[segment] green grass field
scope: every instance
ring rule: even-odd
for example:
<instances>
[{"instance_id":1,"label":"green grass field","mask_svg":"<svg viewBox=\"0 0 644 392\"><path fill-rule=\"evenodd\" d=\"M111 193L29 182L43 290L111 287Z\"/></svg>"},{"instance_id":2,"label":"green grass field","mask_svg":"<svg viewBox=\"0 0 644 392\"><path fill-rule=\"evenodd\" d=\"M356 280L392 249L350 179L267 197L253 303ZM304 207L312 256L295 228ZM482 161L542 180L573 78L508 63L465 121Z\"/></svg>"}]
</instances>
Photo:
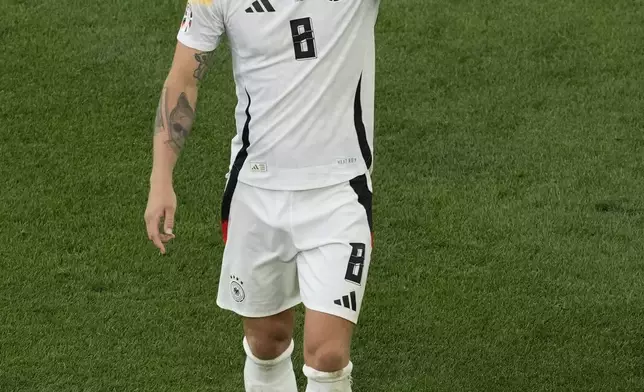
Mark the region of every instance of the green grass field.
<instances>
[{"instance_id":1,"label":"green grass field","mask_svg":"<svg viewBox=\"0 0 644 392\"><path fill-rule=\"evenodd\" d=\"M641 0L503 0L383 0L378 28L378 68L375 194L376 253L370 276L368 295L354 343L354 391L634 391L644 391L644 4ZM179 202L177 238L164 258L147 241L142 217L147 197L152 127L161 86L169 66L184 3L179 1L105 0L98 2L1 0L0 17L0 215L0 391L242 391L243 354L239 320L216 307L215 298L222 247L219 235L219 207L233 130L234 94L230 61L225 45L201 91L197 124L175 174ZM297 370L303 362L299 353L294 359Z\"/></svg>"}]
</instances>

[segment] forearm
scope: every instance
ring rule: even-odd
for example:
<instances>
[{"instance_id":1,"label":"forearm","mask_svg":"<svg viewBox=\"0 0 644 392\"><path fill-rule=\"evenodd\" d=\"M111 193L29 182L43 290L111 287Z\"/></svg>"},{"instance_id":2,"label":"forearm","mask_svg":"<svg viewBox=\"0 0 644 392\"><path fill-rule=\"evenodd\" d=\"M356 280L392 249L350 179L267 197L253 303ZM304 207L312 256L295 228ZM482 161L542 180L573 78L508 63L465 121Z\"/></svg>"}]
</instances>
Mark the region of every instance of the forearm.
<instances>
[{"instance_id":1,"label":"forearm","mask_svg":"<svg viewBox=\"0 0 644 392\"><path fill-rule=\"evenodd\" d=\"M195 117L195 113L198 91L198 83L205 77L215 51L207 52L200 52L178 43L176 48L172 66L164 85L157 110L153 146L153 162L152 177L164 181L172 181L172 173L177 160L191 132Z\"/></svg>"},{"instance_id":2,"label":"forearm","mask_svg":"<svg viewBox=\"0 0 644 392\"><path fill-rule=\"evenodd\" d=\"M197 83L187 83L179 79L174 79L171 74L166 81L163 88L157 110L153 143L153 163L152 176L165 178L171 180L174 167L187 139L191 132L195 117L195 110L197 98Z\"/></svg>"}]
</instances>

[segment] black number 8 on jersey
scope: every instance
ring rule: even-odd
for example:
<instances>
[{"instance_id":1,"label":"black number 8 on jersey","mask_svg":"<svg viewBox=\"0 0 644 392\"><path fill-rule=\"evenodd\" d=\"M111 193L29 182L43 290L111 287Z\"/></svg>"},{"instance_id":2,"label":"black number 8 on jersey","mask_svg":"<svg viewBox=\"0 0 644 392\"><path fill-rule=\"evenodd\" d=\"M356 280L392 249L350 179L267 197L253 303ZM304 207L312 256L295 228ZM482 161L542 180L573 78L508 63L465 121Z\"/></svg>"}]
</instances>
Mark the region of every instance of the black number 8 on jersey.
<instances>
[{"instance_id":1,"label":"black number 8 on jersey","mask_svg":"<svg viewBox=\"0 0 644 392\"><path fill-rule=\"evenodd\" d=\"M317 58L314 33L313 31L311 18L301 18L301 19L290 20L291 31L294 45L295 57L298 60L308 60Z\"/></svg>"}]
</instances>

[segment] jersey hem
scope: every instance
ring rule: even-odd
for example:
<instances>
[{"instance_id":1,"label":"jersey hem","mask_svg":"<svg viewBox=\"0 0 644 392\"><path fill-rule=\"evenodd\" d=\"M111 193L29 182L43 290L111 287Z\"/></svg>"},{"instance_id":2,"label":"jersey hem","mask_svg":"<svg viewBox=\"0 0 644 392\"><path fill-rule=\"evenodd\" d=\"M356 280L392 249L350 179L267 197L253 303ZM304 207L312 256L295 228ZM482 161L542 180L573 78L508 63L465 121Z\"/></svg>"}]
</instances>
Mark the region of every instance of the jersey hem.
<instances>
[{"instance_id":1,"label":"jersey hem","mask_svg":"<svg viewBox=\"0 0 644 392\"><path fill-rule=\"evenodd\" d=\"M322 181L319 179L303 179L302 176L290 176L287 180L284 176L265 178L251 178L240 175L237 180L246 185L263 189L279 191L300 191L324 188L337 185L348 182L353 179L362 175L369 174L367 169L359 171L340 173L334 173L330 174Z\"/></svg>"}]
</instances>

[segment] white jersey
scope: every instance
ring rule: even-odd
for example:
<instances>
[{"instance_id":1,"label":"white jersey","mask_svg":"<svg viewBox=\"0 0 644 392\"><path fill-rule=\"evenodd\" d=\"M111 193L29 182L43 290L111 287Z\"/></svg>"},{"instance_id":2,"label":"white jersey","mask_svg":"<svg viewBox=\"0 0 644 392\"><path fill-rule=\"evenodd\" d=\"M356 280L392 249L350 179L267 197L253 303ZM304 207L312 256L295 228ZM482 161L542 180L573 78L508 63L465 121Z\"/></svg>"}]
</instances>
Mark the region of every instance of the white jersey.
<instances>
[{"instance_id":1,"label":"white jersey","mask_svg":"<svg viewBox=\"0 0 644 392\"><path fill-rule=\"evenodd\" d=\"M375 51L374 31L380 0L190 0L178 37L182 44L200 51L211 51L216 48L223 34L227 35L231 48L238 103L236 109L237 135L233 138L229 179L262 188L280 190L299 190L319 188L341 183L366 173L372 168L373 154Z\"/></svg>"}]
</instances>

